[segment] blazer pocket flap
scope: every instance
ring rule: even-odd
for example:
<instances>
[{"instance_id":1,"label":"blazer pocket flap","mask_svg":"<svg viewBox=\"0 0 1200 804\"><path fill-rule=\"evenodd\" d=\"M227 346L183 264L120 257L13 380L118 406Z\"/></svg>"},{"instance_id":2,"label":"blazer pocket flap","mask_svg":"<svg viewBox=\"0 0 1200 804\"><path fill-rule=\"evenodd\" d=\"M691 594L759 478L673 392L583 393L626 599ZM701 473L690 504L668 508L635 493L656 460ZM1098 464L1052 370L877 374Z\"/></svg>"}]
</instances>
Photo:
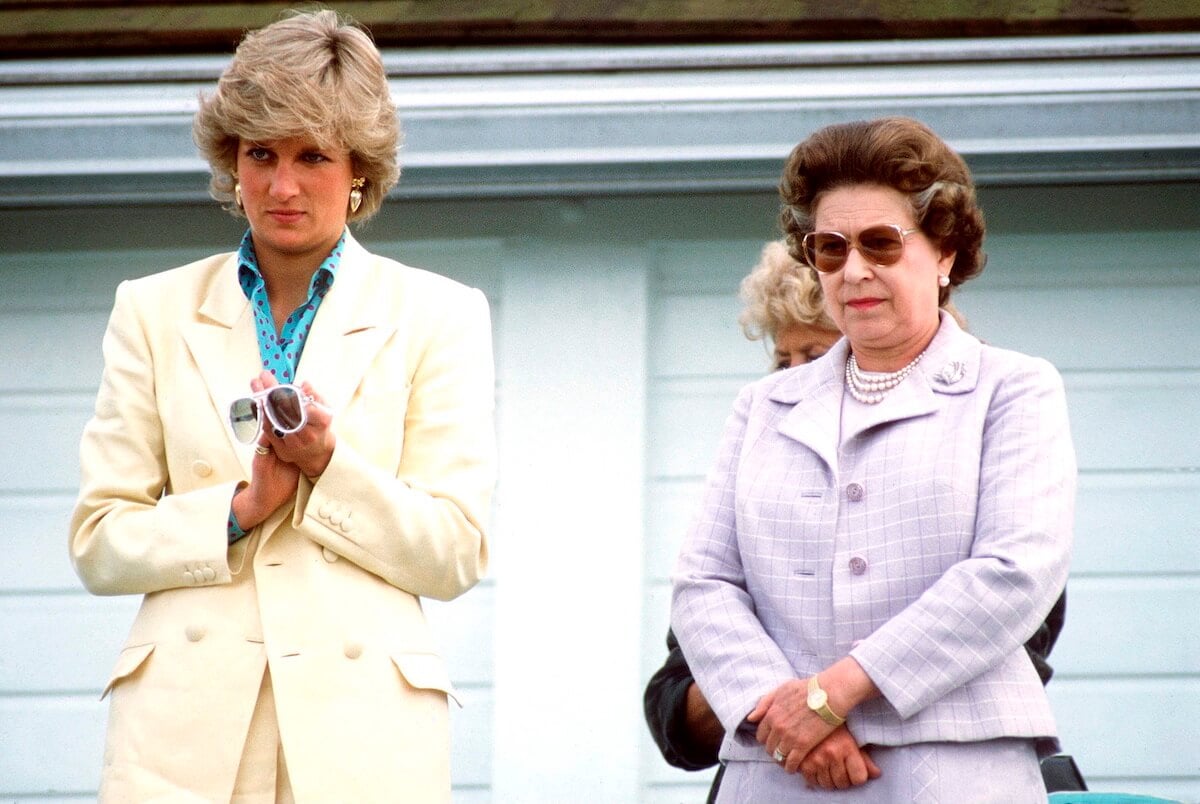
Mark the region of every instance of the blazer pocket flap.
<instances>
[{"instance_id":1,"label":"blazer pocket flap","mask_svg":"<svg viewBox=\"0 0 1200 804\"><path fill-rule=\"evenodd\" d=\"M127 648L122 651L112 672L109 680L100 697L102 701L111 691L118 682L128 677L138 670L151 654L155 647L155 643L148 643Z\"/></svg>"},{"instance_id":2,"label":"blazer pocket flap","mask_svg":"<svg viewBox=\"0 0 1200 804\"><path fill-rule=\"evenodd\" d=\"M462 704L451 683L444 661L440 655L429 653L394 653L391 657L397 668L409 685L417 689L437 690L443 692L461 708Z\"/></svg>"}]
</instances>

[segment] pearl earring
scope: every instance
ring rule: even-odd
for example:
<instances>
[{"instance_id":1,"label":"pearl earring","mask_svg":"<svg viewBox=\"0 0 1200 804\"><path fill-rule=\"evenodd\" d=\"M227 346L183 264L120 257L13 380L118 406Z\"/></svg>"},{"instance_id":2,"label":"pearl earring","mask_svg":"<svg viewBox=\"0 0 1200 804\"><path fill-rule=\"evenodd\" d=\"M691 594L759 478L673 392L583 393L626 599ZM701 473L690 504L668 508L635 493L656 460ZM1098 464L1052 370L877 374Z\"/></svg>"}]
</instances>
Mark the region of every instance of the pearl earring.
<instances>
[{"instance_id":1,"label":"pearl earring","mask_svg":"<svg viewBox=\"0 0 1200 804\"><path fill-rule=\"evenodd\" d=\"M950 283L950 278L946 275L939 275L938 282L939 287L948 287Z\"/></svg>"},{"instance_id":2,"label":"pearl earring","mask_svg":"<svg viewBox=\"0 0 1200 804\"><path fill-rule=\"evenodd\" d=\"M362 188L365 186L366 180L360 177L352 180L352 188L349 197L350 214L356 213L360 207L363 199Z\"/></svg>"},{"instance_id":3,"label":"pearl earring","mask_svg":"<svg viewBox=\"0 0 1200 804\"><path fill-rule=\"evenodd\" d=\"M240 183L235 183L234 190L234 197L236 205L240 210L244 210L244 208L240 186Z\"/></svg>"}]
</instances>

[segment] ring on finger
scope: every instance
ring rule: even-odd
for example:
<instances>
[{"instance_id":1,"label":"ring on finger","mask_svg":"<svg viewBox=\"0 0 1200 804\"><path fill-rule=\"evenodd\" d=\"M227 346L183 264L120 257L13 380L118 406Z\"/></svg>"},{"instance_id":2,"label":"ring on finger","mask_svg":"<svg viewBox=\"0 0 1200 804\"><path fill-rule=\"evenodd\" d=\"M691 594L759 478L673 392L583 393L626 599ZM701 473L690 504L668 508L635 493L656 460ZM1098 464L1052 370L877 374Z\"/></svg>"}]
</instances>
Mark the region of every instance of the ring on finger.
<instances>
[{"instance_id":1,"label":"ring on finger","mask_svg":"<svg viewBox=\"0 0 1200 804\"><path fill-rule=\"evenodd\" d=\"M776 748L773 753L773 758L776 762L781 764L785 762L786 758L786 754L782 752L779 748Z\"/></svg>"},{"instance_id":2,"label":"ring on finger","mask_svg":"<svg viewBox=\"0 0 1200 804\"><path fill-rule=\"evenodd\" d=\"M255 446L254 450L256 454L261 455L268 455L271 451L271 447L259 444Z\"/></svg>"}]
</instances>

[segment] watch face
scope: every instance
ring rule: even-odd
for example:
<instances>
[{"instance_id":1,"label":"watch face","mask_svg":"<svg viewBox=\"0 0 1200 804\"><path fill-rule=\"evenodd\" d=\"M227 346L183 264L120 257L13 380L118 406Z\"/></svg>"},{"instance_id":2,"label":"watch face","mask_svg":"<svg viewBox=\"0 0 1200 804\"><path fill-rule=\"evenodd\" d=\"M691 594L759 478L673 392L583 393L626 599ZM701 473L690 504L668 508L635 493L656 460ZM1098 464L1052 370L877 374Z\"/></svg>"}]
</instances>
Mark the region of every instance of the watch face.
<instances>
[{"instance_id":1,"label":"watch face","mask_svg":"<svg viewBox=\"0 0 1200 804\"><path fill-rule=\"evenodd\" d=\"M824 690L817 689L810 692L807 700L808 706L812 709L818 709L826 705L827 700L827 696Z\"/></svg>"}]
</instances>

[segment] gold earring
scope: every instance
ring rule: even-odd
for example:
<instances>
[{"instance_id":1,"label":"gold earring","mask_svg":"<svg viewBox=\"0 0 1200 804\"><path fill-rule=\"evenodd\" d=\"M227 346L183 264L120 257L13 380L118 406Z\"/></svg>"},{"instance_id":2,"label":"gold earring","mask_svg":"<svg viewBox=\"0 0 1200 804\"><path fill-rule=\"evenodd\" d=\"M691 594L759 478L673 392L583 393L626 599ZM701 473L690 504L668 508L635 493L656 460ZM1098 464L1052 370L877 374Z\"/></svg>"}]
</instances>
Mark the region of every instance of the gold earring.
<instances>
[{"instance_id":1,"label":"gold earring","mask_svg":"<svg viewBox=\"0 0 1200 804\"><path fill-rule=\"evenodd\" d=\"M240 184L235 182L234 191L234 196L236 205L239 209L244 211L244 207L241 193Z\"/></svg>"},{"instance_id":2,"label":"gold earring","mask_svg":"<svg viewBox=\"0 0 1200 804\"><path fill-rule=\"evenodd\" d=\"M362 189L366 182L365 178L358 177L352 180L352 188L349 197L349 205L351 214L356 213L360 207L363 199Z\"/></svg>"}]
</instances>

